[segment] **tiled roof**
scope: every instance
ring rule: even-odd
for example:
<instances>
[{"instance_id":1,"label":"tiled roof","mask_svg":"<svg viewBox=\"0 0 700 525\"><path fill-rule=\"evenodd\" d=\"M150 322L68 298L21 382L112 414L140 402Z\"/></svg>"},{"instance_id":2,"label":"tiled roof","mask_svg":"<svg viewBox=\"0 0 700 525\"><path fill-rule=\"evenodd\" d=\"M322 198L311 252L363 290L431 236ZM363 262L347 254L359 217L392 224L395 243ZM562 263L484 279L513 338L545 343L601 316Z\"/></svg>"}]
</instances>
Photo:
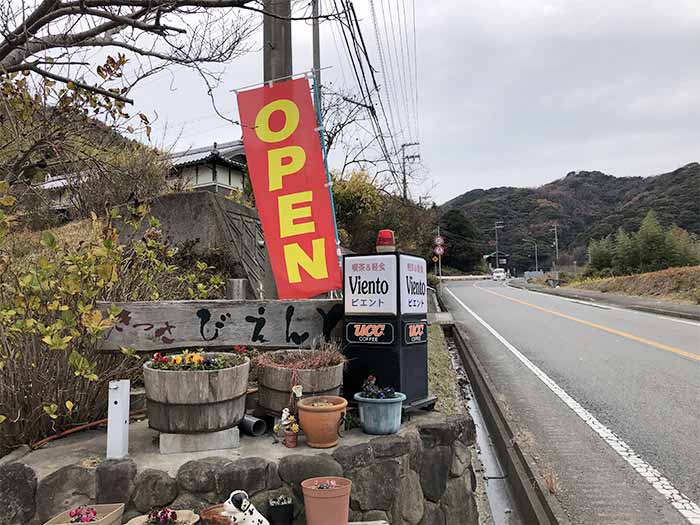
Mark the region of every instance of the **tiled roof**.
<instances>
[{"instance_id":1,"label":"tiled roof","mask_svg":"<svg viewBox=\"0 0 700 525\"><path fill-rule=\"evenodd\" d=\"M172 163L174 167L180 167L186 165L194 164L210 158L216 155L225 160L238 164L233 158L237 156L245 155L243 144L242 140L236 140L223 143L215 143L211 146L192 148L183 151L170 154L168 158Z\"/></svg>"}]
</instances>

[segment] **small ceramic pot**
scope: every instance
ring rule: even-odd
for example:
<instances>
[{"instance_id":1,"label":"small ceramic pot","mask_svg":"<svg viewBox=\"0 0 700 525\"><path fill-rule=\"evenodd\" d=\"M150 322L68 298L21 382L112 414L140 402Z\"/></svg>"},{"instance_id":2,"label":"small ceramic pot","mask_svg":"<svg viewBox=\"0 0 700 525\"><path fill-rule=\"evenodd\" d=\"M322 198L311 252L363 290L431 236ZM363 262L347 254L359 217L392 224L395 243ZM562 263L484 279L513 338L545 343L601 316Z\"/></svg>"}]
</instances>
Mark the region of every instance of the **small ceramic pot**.
<instances>
[{"instance_id":1,"label":"small ceramic pot","mask_svg":"<svg viewBox=\"0 0 700 525\"><path fill-rule=\"evenodd\" d=\"M295 448L297 447L298 439L298 434L290 431L285 431L284 434L284 445L288 448Z\"/></svg>"}]
</instances>

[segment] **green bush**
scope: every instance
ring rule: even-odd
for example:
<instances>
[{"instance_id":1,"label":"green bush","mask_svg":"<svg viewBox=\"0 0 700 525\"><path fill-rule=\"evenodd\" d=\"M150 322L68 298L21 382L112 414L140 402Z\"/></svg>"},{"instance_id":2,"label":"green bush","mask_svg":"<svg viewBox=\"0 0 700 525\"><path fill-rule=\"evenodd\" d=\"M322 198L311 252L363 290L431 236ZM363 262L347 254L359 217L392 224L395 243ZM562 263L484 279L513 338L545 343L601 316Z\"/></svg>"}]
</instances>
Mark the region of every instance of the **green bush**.
<instances>
[{"instance_id":1,"label":"green bush","mask_svg":"<svg viewBox=\"0 0 700 525\"><path fill-rule=\"evenodd\" d=\"M198 263L191 272L172 263L176 251L163 242L158 221L152 217L143 237L137 234L147 214L147 207L131 208L123 222L133 233L130 240L122 244L112 221L120 217L114 212L101 223L93 213L91 229L80 242L66 243L50 232L44 232L38 242L25 235L12 232L15 198L5 195L8 184L0 183L0 243L0 455L21 444L31 444L46 436L71 426L100 419L106 415L108 381L115 379L136 377L140 372L142 362L133 350L124 348L122 352L100 353L98 348L106 330L112 327L119 312L115 307L104 313L97 308L97 301L145 300L218 297L224 281L206 263Z\"/></svg>"},{"instance_id":2,"label":"green bush","mask_svg":"<svg viewBox=\"0 0 700 525\"><path fill-rule=\"evenodd\" d=\"M592 240L589 245L590 265L584 277L606 277L658 271L671 267L691 266L700 264L700 239L675 225L665 229L659 223L652 209L645 217L636 233L630 234L621 228L614 234L598 240Z\"/></svg>"}]
</instances>

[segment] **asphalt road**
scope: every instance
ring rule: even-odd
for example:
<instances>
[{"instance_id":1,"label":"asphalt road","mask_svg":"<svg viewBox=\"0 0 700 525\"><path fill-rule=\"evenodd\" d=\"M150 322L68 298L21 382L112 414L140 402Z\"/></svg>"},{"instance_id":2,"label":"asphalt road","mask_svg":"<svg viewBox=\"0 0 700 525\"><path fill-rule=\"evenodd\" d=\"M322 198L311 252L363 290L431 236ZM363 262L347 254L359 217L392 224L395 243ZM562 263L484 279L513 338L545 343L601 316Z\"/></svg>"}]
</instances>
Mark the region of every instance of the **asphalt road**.
<instances>
[{"instance_id":1,"label":"asphalt road","mask_svg":"<svg viewBox=\"0 0 700 525\"><path fill-rule=\"evenodd\" d=\"M518 441L543 475L557 480L555 490L562 511L572 523L599 524L700 524L700 411L700 324L641 312L588 304L507 287L503 282L448 282L444 298L467 343L485 368Z\"/></svg>"}]
</instances>

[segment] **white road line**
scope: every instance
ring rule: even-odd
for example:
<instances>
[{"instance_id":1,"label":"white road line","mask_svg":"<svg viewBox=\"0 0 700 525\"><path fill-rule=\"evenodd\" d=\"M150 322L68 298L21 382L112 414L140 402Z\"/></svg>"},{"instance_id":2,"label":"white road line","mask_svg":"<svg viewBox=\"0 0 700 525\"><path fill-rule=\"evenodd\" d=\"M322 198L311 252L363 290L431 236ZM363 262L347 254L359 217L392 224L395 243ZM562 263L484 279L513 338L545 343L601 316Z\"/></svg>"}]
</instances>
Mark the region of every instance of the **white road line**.
<instances>
[{"instance_id":1,"label":"white road line","mask_svg":"<svg viewBox=\"0 0 700 525\"><path fill-rule=\"evenodd\" d=\"M700 323L695 322L690 320L673 317L669 315L657 314L649 312L605 304L605 305L592 301L578 300L573 298L556 295L538 291L520 288L506 284L509 289L516 290L527 293L537 294L543 296L567 301L589 306L594 306L599 308L638 314L655 317L655 318L693 326L700 327Z\"/></svg>"},{"instance_id":2,"label":"white road line","mask_svg":"<svg viewBox=\"0 0 700 525\"><path fill-rule=\"evenodd\" d=\"M518 359L529 369L558 397L592 429L620 456L632 467L677 510L681 513L688 522L693 525L700 525L700 507L675 488L671 484L660 472L646 462L634 452L632 448L605 426L560 387L545 373L525 356L463 302L449 289L445 288L458 303L463 308L482 325Z\"/></svg>"}]
</instances>

